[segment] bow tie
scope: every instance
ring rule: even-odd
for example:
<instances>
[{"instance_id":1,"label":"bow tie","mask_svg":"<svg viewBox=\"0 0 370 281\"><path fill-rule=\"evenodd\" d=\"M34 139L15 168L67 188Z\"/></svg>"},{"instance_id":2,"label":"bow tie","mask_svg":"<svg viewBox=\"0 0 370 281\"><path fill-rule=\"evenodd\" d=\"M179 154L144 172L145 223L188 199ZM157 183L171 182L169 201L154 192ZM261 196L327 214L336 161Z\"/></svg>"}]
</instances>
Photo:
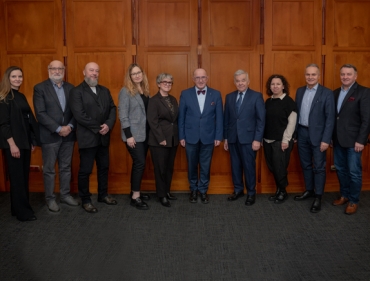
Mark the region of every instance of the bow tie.
<instances>
[{"instance_id":1,"label":"bow tie","mask_svg":"<svg viewBox=\"0 0 370 281\"><path fill-rule=\"evenodd\" d=\"M197 93L198 95L203 94L204 95L205 94L205 90L198 90Z\"/></svg>"}]
</instances>

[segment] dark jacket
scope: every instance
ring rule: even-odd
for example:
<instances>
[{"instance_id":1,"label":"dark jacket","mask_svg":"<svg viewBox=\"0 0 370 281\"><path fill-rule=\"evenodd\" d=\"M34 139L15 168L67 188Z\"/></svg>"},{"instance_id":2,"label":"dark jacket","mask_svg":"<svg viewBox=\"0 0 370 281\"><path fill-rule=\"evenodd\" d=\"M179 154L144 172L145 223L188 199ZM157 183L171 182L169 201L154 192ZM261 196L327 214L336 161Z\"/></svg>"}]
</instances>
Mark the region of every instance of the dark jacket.
<instances>
[{"instance_id":1,"label":"dark jacket","mask_svg":"<svg viewBox=\"0 0 370 281\"><path fill-rule=\"evenodd\" d=\"M171 115L171 111L167 103L160 93L157 93L156 95L149 99L147 117L150 128L148 144L152 146L163 146L158 144L166 139L166 147L172 147L172 137L174 137L174 146L177 146L179 142L178 129L178 104L176 98L170 95L168 95L173 105L175 115Z\"/></svg>"},{"instance_id":2,"label":"dark jacket","mask_svg":"<svg viewBox=\"0 0 370 281\"><path fill-rule=\"evenodd\" d=\"M28 126L30 127L31 133L31 141L34 146L40 145L39 138L39 128L31 108L29 110L29 126L23 116L21 109L17 103L15 99L8 99L5 101L0 102L0 148L4 149L8 149L9 147L7 140L12 137L15 143L19 149L31 149L31 145L27 136ZM26 98L23 94L18 92L19 98L23 99L29 105ZM12 96L9 93L8 97Z\"/></svg>"},{"instance_id":3,"label":"dark jacket","mask_svg":"<svg viewBox=\"0 0 370 281\"><path fill-rule=\"evenodd\" d=\"M109 90L105 87L100 85L96 85L97 95L93 92L87 83L84 80L82 83L70 91L69 106L77 123L77 139L79 148L89 148L99 146L99 145L108 146L110 142L110 134L116 119L116 108ZM103 124L109 125L109 132L105 135L101 135L99 132Z\"/></svg>"}]
</instances>

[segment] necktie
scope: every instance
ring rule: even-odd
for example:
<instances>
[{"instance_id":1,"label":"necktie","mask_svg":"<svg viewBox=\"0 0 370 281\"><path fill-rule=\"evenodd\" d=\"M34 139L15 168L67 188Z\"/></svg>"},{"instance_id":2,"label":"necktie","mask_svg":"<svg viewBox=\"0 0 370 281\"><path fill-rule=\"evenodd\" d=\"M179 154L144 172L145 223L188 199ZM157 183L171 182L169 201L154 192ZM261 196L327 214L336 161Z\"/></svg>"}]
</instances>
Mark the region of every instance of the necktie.
<instances>
[{"instance_id":1,"label":"necktie","mask_svg":"<svg viewBox=\"0 0 370 281\"><path fill-rule=\"evenodd\" d=\"M237 101L236 102L236 106L235 104L236 110L236 112L239 113L240 108L242 101L242 97L243 93L241 92L239 92Z\"/></svg>"},{"instance_id":2,"label":"necktie","mask_svg":"<svg viewBox=\"0 0 370 281\"><path fill-rule=\"evenodd\" d=\"M205 90L198 90L197 93L198 95L203 94L204 95L205 94Z\"/></svg>"}]
</instances>

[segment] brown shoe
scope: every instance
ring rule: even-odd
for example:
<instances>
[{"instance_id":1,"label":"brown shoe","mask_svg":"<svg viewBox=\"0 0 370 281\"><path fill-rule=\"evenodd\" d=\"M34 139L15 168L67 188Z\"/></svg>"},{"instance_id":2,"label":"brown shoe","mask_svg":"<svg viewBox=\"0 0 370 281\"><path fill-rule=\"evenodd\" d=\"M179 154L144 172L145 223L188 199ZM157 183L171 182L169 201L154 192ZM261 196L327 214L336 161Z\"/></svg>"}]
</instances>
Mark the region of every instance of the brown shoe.
<instances>
[{"instance_id":1,"label":"brown shoe","mask_svg":"<svg viewBox=\"0 0 370 281\"><path fill-rule=\"evenodd\" d=\"M332 204L333 205L335 206L342 205L346 204L349 200L349 199L344 197L340 197L339 199L333 201Z\"/></svg>"},{"instance_id":2,"label":"brown shoe","mask_svg":"<svg viewBox=\"0 0 370 281\"><path fill-rule=\"evenodd\" d=\"M87 204L82 204L82 208L87 212L92 213L97 213L98 211L96 207L90 203L85 203Z\"/></svg>"},{"instance_id":3,"label":"brown shoe","mask_svg":"<svg viewBox=\"0 0 370 281\"><path fill-rule=\"evenodd\" d=\"M346 208L345 210L345 214L351 215L355 213L356 213L356 212L358 208L358 204L352 203L348 203Z\"/></svg>"}]
</instances>

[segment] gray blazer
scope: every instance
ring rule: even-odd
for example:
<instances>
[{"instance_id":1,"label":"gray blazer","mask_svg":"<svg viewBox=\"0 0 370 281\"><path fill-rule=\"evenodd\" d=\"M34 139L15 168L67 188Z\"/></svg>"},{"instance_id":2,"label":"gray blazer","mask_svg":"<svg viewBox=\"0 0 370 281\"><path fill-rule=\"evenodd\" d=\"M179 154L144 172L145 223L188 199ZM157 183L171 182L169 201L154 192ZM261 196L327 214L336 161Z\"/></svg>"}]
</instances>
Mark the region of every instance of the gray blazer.
<instances>
[{"instance_id":1,"label":"gray blazer","mask_svg":"<svg viewBox=\"0 0 370 281\"><path fill-rule=\"evenodd\" d=\"M122 139L125 143L127 140L123 129L130 127L131 132L136 142L144 142L146 138L146 116L145 107L142 99L139 93L136 93L135 96L131 96L127 88L123 87L119 93L118 104L118 109L119 117L121 125L121 133Z\"/></svg>"}]
</instances>

